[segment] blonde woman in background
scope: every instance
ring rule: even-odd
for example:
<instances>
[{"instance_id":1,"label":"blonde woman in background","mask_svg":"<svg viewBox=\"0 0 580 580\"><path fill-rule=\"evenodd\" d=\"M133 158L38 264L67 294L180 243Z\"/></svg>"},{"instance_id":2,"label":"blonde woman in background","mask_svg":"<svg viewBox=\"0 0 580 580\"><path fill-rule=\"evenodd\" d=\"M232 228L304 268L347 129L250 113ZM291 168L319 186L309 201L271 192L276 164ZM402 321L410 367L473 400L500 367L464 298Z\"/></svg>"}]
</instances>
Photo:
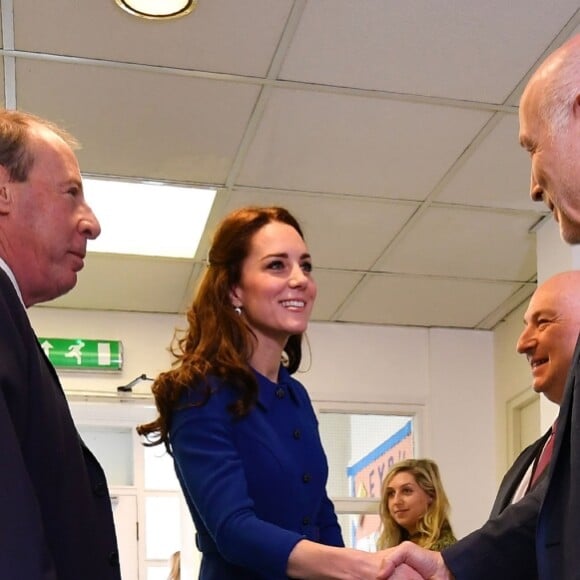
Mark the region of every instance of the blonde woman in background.
<instances>
[{"instance_id":1,"label":"blonde woman in background","mask_svg":"<svg viewBox=\"0 0 580 580\"><path fill-rule=\"evenodd\" d=\"M382 526L381 533L377 542L377 549L383 549L395 546L407 540L427 549L439 551L456 542L449 520L450 505L443 487L438 467L435 462L428 459L408 459L395 464L385 477L382 488L380 511Z\"/></svg>"}]
</instances>

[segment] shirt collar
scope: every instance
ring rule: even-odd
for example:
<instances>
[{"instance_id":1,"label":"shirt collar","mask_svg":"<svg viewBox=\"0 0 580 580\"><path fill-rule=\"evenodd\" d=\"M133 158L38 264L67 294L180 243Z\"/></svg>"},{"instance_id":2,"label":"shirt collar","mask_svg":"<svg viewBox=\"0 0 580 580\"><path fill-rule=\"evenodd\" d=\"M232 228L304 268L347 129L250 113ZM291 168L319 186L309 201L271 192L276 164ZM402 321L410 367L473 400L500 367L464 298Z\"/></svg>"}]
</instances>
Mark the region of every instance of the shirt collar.
<instances>
[{"instance_id":1,"label":"shirt collar","mask_svg":"<svg viewBox=\"0 0 580 580\"><path fill-rule=\"evenodd\" d=\"M26 308L24 304L20 289L17 282L15 277L12 271L6 262L0 257L0 268L5 272L12 283L19 298L24 308Z\"/></svg>"}]
</instances>

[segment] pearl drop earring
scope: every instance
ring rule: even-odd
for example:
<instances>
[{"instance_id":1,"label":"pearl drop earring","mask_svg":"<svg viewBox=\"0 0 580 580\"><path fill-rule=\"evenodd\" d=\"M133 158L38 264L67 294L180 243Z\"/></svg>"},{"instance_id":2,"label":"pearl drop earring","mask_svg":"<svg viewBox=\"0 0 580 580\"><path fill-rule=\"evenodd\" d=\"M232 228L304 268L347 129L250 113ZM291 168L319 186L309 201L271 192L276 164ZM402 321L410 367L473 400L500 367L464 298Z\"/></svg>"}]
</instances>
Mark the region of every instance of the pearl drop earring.
<instances>
[{"instance_id":1,"label":"pearl drop earring","mask_svg":"<svg viewBox=\"0 0 580 580\"><path fill-rule=\"evenodd\" d=\"M235 305L234 310L238 316L241 316L242 312L242 308L240 306L236 306Z\"/></svg>"}]
</instances>

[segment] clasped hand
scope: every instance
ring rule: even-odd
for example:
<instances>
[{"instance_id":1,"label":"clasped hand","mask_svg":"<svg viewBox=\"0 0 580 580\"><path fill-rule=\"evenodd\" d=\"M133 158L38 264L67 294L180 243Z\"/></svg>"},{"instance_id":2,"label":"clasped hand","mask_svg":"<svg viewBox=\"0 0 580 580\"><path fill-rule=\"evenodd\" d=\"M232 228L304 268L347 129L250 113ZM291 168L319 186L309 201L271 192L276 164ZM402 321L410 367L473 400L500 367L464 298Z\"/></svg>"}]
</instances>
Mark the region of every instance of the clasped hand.
<instances>
[{"instance_id":1,"label":"clasped hand","mask_svg":"<svg viewBox=\"0 0 580 580\"><path fill-rule=\"evenodd\" d=\"M446 566L440 553L424 549L410 542L404 542L400 545L380 552L383 557L377 580L452 580L452 576Z\"/></svg>"}]
</instances>

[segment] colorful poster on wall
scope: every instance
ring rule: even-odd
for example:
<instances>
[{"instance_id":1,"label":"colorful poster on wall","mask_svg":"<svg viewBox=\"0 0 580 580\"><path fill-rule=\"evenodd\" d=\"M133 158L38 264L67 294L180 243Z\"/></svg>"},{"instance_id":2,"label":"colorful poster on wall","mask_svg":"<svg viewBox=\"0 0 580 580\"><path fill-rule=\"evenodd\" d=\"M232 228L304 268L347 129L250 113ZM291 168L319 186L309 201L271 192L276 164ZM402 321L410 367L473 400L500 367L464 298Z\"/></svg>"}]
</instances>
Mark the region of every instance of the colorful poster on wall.
<instances>
[{"instance_id":1,"label":"colorful poster on wall","mask_svg":"<svg viewBox=\"0 0 580 580\"><path fill-rule=\"evenodd\" d=\"M380 498L383 479L391 467L396 463L404 459L413 458L413 442L412 419L398 431L370 452L355 463L347 468L347 474L349 478L351 497L362 498ZM373 551L380 524L380 519L378 515L361 515L352 527L352 545L361 549Z\"/></svg>"}]
</instances>

